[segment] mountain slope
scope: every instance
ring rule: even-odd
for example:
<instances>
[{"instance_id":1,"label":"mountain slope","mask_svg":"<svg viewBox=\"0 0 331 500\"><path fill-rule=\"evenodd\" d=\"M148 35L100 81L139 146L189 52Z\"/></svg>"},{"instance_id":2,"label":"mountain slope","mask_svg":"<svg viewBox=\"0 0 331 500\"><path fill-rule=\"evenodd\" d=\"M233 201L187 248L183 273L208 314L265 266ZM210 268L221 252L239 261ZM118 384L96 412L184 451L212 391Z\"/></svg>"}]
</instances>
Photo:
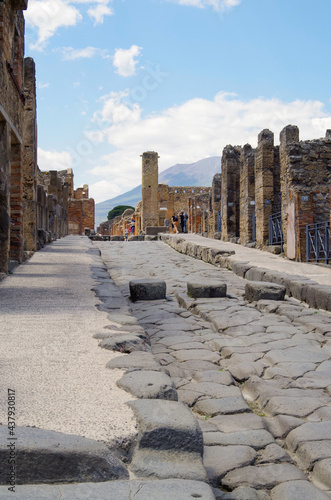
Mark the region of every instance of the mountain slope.
<instances>
[{"instance_id":1,"label":"mountain slope","mask_svg":"<svg viewBox=\"0 0 331 500\"><path fill-rule=\"evenodd\" d=\"M159 174L159 183L164 183L170 186L211 186L213 177L217 173L221 170L221 157L210 157L191 164L177 164L167 169ZM135 207L142 197L142 186L140 185L123 194L95 205L95 217L97 226L103 221L107 220L107 213L113 208L118 205L130 205Z\"/></svg>"}]
</instances>

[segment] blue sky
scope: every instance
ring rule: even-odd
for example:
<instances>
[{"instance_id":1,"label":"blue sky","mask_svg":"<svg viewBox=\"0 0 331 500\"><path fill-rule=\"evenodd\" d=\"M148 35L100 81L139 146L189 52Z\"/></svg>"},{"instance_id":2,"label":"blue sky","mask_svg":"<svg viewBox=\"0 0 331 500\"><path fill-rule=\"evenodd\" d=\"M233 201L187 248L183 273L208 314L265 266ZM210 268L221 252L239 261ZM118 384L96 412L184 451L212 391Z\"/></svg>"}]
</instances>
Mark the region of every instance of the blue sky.
<instances>
[{"instance_id":1,"label":"blue sky","mask_svg":"<svg viewBox=\"0 0 331 500\"><path fill-rule=\"evenodd\" d=\"M35 58L37 69L38 129L38 162L42 170L73 167L76 187L87 183L97 203L125 192L141 182L141 154L148 150L158 151L160 172L177 163L191 163L209 156L221 155L224 145L249 143L256 147L257 134L264 128L273 130L277 145L280 130L289 123L299 125L302 140L323 137L327 128L331 128L331 67L329 63L331 0L189 0L30 0L26 13L26 55Z\"/></svg>"}]
</instances>

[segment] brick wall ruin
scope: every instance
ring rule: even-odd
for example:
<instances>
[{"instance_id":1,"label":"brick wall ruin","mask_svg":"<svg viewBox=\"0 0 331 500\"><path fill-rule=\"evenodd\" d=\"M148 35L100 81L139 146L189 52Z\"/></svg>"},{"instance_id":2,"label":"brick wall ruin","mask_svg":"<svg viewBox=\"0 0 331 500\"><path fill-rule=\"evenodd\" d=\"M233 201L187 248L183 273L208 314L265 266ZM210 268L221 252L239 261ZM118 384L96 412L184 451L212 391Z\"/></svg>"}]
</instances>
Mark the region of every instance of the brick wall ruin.
<instances>
[{"instance_id":1,"label":"brick wall ruin","mask_svg":"<svg viewBox=\"0 0 331 500\"><path fill-rule=\"evenodd\" d=\"M47 243L68 234L68 220L69 200L73 195L73 170L41 172L38 167L37 156L36 70L33 59L24 57L24 21L23 10L27 9L28 0L0 0L0 7L0 273L8 273L9 262L20 263L32 253ZM90 209L80 210L87 213L87 224L94 229L94 201L85 200ZM82 197L83 193L76 196Z\"/></svg>"}]
</instances>

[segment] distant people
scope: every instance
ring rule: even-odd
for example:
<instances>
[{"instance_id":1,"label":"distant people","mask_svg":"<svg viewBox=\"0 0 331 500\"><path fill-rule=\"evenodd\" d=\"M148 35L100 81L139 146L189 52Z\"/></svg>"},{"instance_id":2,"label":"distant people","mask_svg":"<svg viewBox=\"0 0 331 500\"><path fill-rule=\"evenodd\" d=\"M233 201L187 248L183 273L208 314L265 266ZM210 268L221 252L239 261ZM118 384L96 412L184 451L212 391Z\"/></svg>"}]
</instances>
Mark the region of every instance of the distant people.
<instances>
[{"instance_id":1,"label":"distant people","mask_svg":"<svg viewBox=\"0 0 331 500\"><path fill-rule=\"evenodd\" d=\"M171 219L172 221L172 228L174 233L178 233L178 218L176 214L174 213Z\"/></svg>"},{"instance_id":2,"label":"distant people","mask_svg":"<svg viewBox=\"0 0 331 500\"><path fill-rule=\"evenodd\" d=\"M135 232L135 219L132 219L131 222L130 227L130 231L133 236Z\"/></svg>"},{"instance_id":3,"label":"distant people","mask_svg":"<svg viewBox=\"0 0 331 500\"><path fill-rule=\"evenodd\" d=\"M126 227L124 237L125 237L125 241L129 240L128 239L129 229L130 228Z\"/></svg>"},{"instance_id":4,"label":"distant people","mask_svg":"<svg viewBox=\"0 0 331 500\"><path fill-rule=\"evenodd\" d=\"M181 228L181 232L184 233L184 212L182 209L179 214L179 219Z\"/></svg>"},{"instance_id":5,"label":"distant people","mask_svg":"<svg viewBox=\"0 0 331 500\"><path fill-rule=\"evenodd\" d=\"M186 212L184 210L183 216L184 214L184 233L187 233L187 224L188 216Z\"/></svg>"}]
</instances>

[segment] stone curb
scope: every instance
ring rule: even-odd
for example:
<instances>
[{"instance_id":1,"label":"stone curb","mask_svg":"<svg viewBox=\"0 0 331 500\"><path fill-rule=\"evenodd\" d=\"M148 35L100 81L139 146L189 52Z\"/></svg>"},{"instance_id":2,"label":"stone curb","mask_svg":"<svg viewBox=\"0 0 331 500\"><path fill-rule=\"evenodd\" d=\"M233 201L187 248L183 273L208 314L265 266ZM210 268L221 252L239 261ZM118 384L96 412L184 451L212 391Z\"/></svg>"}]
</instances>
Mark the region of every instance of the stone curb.
<instances>
[{"instance_id":1,"label":"stone curb","mask_svg":"<svg viewBox=\"0 0 331 500\"><path fill-rule=\"evenodd\" d=\"M325 285L321 285L313 281L303 277L280 272L254 266L248 262L236 261L232 254L235 252L228 252L213 248L196 244L179 237L174 237L168 234L161 234L160 239L179 252L195 258L199 259L216 266L226 268L241 277L253 281L262 281L274 283L285 287L287 295L308 304L312 308L331 311L331 286Z\"/></svg>"}]
</instances>

